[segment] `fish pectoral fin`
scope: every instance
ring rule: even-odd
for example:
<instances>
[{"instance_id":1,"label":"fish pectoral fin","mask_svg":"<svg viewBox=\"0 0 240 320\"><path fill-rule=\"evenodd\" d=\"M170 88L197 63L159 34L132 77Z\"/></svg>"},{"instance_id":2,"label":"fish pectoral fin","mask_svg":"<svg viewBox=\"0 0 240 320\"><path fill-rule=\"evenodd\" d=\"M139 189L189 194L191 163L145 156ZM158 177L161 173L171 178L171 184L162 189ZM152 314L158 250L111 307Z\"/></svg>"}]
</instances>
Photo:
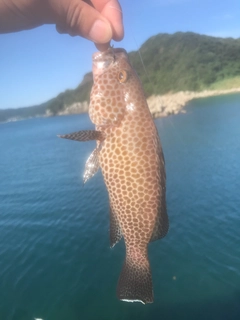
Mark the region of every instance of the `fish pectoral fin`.
<instances>
[{"instance_id":1,"label":"fish pectoral fin","mask_svg":"<svg viewBox=\"0 0 240 320\"><path fill-rule=\"evenodd\" d=\"M122 238L122 234L119 222L116 214L112 208L111 204L110 207L110 246L111 248L115 246L121 239Z\"/></svg>"},{"instance_id":2,"label":"fish pectoral fin","mask_svg":"<svg viewBox=\"0 0 240 320\"><path fill-rule=\"evenodd\" d=\"M104 136L103 132L94 130L81 130L83 131L74 132L69 134L63 135L59 135L57 136L61 138L68 139L78 141L85 141L96 140L103 141L105 137Z\"/></svg>"},{"instance_id":3,"label":"fish pectoral fin","mask_svg":"<svg viewBox=\"0 0 240 320\"><path fill-rule=\"evenodd\" d=\"M84 185L91 177L92 177L95 175L99 168L99 164L98 155L100 147L99 149L99 147L95 149L94 150L90 155L86 162L85 167L83 178Z\"/></svg>"}]
</instances>

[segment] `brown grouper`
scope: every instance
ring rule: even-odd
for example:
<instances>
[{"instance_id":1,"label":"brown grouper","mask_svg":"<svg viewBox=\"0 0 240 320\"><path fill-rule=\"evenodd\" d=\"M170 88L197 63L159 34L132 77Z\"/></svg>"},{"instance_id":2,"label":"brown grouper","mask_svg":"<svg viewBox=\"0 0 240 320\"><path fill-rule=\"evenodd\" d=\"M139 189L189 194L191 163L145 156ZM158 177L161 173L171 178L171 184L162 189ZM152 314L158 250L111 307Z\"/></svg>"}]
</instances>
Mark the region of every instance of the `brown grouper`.
<instances>
[{"instance_id":1,"label":"brown grouper","mask_svg":"<svg viewBox=\"0 0 240 320\"><path fill-rule=\"evenodd\" d=\"M80 141L97 140L97 146L88 159L85 167L84 182L94 175L100 166L109 195L110 207L110 244L112 248L123 236L126 246L126 257L117 287L117 295L119 299L132 302L136 301L144 303L149 303L153 302L152 280L147 249L148 243L163 237L168 233L168 219L166 207L166 179L163 154L158 133L149 110L140 81L130 63L125 50L109 48L106 52L98 52L93 55L93 69L94 83L91 93L89 112L91 120L96 125L96 130L82 131L62 136L64 138Z\"/></svg>"}]
</instances>

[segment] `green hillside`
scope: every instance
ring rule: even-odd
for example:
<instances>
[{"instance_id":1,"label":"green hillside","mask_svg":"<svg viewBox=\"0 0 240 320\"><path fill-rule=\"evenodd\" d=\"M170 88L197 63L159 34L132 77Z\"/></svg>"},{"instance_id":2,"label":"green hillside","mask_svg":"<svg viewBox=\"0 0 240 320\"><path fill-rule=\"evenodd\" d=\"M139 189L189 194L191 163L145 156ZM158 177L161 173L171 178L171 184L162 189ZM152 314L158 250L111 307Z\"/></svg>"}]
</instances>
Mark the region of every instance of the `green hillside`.
<instances>
[{"instance_id":1,"label":"green hillside","mask_svg":"<svg viewBox=\"0 0 240 320\"><path fill-rule=\"evenodd\" d=\"M235 87L240 87L240 39L224 38L219 38L197 34L190 32L184 33L178 32L174 34L159 34L148 39L140 48L141 58L138 51L129 52L129 57L143 84L144 89L147 96L154 94L163 94L169 92L186 91L200 91L206 89L229 89ZM49 110L52 114L56 114L67 106L75 102L81 102L85 100L89 100L89 96L92 84L92 73L87 73L80 85L75 90L67 90L44 104L40 106L35 107L36 115L40 110ZM2 110L0 113L0 121L5 121L8 110ZM31 107L30 114L35 113ZM19 111L24 111L17 108L15 113ZM143 68L142 60L144 64Z\"/></svg>"},{"instance_id":2,"label":"green hillside","mask_svg":"<svg viewBox=\"0 0 240 320\"><path fill-rule=\"evenodd\" d=\"M137 72L142 82L147 97L153 94L163 94L171 91L174 92L187 90L192 91L200 91L209 88L218 89L222 89L236 86L240 86L240 59L240 39L210 37L189 32L185 33L180 32L173 34L159 34L148 39L140 48L140 54L136 51L129 53L129 57L134 68ZM92 82L89 82L83 93L81 90L81 86L74 90L65 92L59 96L59 100L55 100L49 107L51 111L57 111L59 106L67 105L70 97L72 102L83 101L90 96L89 95ZM231 81L234 77L235 81Z\"/></svg>"},{"instance_id":3,"label":"green hillside","mask_svg":"<svg viewBox=\"0 0 240 320\"><path fill-rule=\"evenodd\" d=\"M129 54L133 65L140 77L143 83L145 91L147 95L156 94L163 94L171 91L175 92L184 90L195 91L200 91L210 87L216 82L240 76L240 39L224 38L219 38L196 34L191 32L185 33L179 32L172 35L166 34L159 34L150 38L144 43L140 49L143 62L147 71L145 74L138 52L133 52Z\"/></svg>"}]
</instances>

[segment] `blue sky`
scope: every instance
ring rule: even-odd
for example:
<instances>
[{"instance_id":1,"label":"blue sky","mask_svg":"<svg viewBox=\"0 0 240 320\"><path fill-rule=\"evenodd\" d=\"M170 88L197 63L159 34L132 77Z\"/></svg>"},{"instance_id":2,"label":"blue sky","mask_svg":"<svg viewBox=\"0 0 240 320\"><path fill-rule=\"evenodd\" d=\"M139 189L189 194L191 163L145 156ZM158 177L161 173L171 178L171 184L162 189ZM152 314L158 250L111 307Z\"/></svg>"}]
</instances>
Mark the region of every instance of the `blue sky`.
<instances>
[{"instance_id":1,"label":"blue sky","mask_svg":"<svg viewBox=\"0 0 240 320\"><path fill-rule=\"evenodd\" d=\"M87 40L77 37L71 37L67 35L61 35L56 32L54 26L46 25L32 30L0 35L0 109L13 108L35 105L46 101L64 90L74 88L80 83L85 73L91 70L91 56L96 50L94 44ZM138 49L141 44L151 36L160 33L173 33L179 31L188 31L215 36L240 38L240 0L127 0L120 0L124 16L125 38L119 43L113 43L115 47L122 47L129 51Z\"/></svg>"}]
</instances>

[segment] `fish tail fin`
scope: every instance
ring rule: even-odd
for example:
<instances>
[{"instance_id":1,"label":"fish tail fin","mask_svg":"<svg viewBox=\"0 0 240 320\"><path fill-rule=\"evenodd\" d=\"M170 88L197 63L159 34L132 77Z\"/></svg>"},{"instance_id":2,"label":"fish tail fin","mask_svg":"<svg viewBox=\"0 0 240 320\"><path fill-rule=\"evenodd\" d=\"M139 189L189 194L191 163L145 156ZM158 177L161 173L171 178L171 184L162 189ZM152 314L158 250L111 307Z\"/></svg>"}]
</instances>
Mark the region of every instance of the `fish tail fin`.
<instances>
[{"instance_id":1,"label":"fish tail fin","mask_svg":"<svg viewBox=\"0 0 240 320\"><path fill-rule=\"evenodd\" d=\"M117 295L119 299L124 301L131 302L151 303L153 302L153 296L152 279L150 267L149 262L147 256L143 257L143 255L140 260L138 259L133 259L127 255L118 283L117 290Z\"/></svg>"}]
</instances>

